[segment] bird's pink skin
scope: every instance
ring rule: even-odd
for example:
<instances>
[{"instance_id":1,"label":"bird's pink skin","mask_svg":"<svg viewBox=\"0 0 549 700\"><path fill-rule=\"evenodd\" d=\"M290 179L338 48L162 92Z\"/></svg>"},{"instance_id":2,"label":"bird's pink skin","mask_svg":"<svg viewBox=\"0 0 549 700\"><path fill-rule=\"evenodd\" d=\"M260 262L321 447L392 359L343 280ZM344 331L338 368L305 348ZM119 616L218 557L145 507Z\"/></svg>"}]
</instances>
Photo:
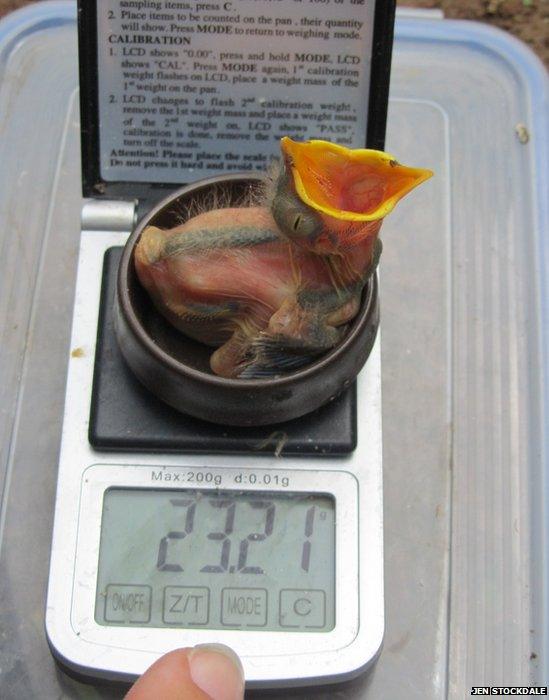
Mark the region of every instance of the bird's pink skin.
<instances>
[{"instance_id":1,"label":"bird's pink skin","mask_svg":"<svg viewBox=\"0 0 549 700\"><path fill-rule=\"evenodd\" d=\"M271 172L264 199L270 206L218 209L201 214L169 232L151 226L144 230L136 249L136 266L139 277L160 311L177 327L191 337L219 348L213 353L210 364L214 373L229 377L267 376L306 364L307 359L335 346L345 332L340 328L357 314L364 284L377 266L382 244L376 239L383 219L404 195L433 175L429 170L404 166L388 153L365 149L353 149L319 140L298 143L285 136L281 141L282 161Z\"/></svg>"},{"instance_id":2,"label":"bird's pink skin","mask_svg":"<svg viewBox=\"0 0 549 700\"><path fill-rule=\"evenodd\" d=\"M212 356L211 365L214 372L223 376L238 376L250 346L260 338L287 342L310 356L332 347L340 337L339 327L357 314L365 275L372 261L373 246L380 223L353 243L348 242L343 253L336 256L323 256L295 244L280 234L269 210L263 207L221 209L206 212L167 232L151 226L144 230L135 252L135 262L138 276L159 309L173 324L190 337L210 345L221 346ZM348 222L344 230L349 234Z\"/></svg>"}]
</instances>

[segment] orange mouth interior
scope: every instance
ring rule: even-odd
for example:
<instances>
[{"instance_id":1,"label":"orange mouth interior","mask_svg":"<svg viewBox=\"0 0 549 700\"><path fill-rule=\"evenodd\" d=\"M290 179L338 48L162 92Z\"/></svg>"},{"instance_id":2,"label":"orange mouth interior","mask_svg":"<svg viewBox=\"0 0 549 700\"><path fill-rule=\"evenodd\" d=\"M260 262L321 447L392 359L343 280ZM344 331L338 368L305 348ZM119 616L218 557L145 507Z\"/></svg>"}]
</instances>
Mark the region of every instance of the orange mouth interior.
<instances>
[{"instance_id":1,"label":"orange mouth interior","mask_svg":"<svg viewBox=\"0 0 549 700\"><path fill-rule=\"evenodd\" d=\"M295 142L285 136L281 141L281 148L291 169L297 193L304 202L316 210L339 219L351 221L372 221L383 218L391 211L399 200L414 188L432 176L432 171L418 168L411 168L400 164L389 153L367 149L351 149L320 140L313 140L303 143Z\"/></svg>"}]
</instances>

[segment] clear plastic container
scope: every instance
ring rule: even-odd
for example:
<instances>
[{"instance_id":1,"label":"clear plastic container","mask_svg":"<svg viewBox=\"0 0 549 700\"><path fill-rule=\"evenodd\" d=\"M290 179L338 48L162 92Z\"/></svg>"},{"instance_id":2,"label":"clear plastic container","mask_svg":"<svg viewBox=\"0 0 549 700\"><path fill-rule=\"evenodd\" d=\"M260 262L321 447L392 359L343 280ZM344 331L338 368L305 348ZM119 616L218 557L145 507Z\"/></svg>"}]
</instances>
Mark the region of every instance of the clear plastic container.
<instances>
[{"instance_id":1,"label":"clear plastic container","mask_svg":"<svg viewBox=\"0 0 549 700\"><path fill-rule=\"evenodd\" d=\"M546 685L548 680L548 477L547 446L549 327L547 212L548 160L547 76L535 56L508 35L477 24L406 12L397 21L387 149L403 161L434 169L436 176L386 220L381 275L387 627L384 649L372 673L344 687L279 693L276 697L402 699L464 698L473 685ZM122 688L84 685L57 669L48 649L43 626L50 543L80 226L79 118L75 3L42 1L0 21L0 397L0 484L2 488L0 575L0 697L5 698L121 698Z\"/></svg>"}]
</instances>

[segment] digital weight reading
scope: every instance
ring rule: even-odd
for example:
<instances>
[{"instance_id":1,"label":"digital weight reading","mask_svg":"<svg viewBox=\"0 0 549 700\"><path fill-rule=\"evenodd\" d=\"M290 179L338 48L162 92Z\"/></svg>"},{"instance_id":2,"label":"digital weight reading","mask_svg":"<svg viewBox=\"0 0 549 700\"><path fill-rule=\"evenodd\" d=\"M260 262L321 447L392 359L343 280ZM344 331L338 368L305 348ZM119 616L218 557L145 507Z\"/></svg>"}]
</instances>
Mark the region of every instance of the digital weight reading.
<instances>
[{"instance_id":1,"label":"digital weight reading","mask_svg":"<svg viewBox=\"0 0 549 700\"><path fill-rule=\"evenodd\" d=\"M335 505L333 497L323 495L175 490L109 488L104 493L95 612L96 623L106 626L172 627L229 630L304 632L329 632L335 627Z\"/></svg>"}]
</instances>

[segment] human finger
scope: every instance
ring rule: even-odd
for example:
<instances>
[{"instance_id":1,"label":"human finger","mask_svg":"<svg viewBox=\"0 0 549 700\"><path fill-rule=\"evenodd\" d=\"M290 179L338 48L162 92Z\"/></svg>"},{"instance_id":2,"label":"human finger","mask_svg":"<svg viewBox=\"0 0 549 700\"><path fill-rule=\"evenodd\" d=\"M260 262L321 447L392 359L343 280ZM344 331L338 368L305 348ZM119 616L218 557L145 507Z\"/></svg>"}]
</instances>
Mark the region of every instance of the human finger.
<instances>
[{"instance_id":1,"label":"human finger","mask_svg":"<svg viewBox=\"0 0 549 700\"><path fill-rule=\"evenodd\" d=\"M179 649L168 653L155 662L137 681L126 696L126 700L240 700L244 697L244 676L241 663L237 655L227 646L216 644L207 644L189 648Z\"/></svg>"}]
</instances>

